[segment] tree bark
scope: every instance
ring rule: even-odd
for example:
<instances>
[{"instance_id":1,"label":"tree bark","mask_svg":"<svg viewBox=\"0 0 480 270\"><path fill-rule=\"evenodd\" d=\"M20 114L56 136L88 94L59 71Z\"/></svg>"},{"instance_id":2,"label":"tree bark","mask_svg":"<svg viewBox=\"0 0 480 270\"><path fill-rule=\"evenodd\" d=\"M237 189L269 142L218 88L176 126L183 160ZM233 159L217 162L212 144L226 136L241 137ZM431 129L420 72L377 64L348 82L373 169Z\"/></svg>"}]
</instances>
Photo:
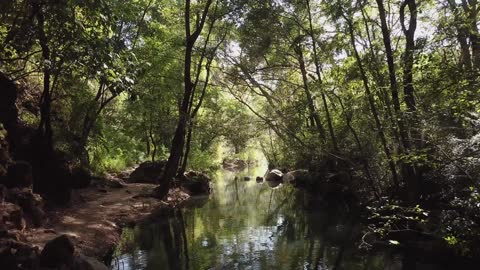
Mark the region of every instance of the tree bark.
<instances>
[{"instance_id":1,"label":"tree bark","mask_svg":"<svg viewBox=\"0 0 480 270\"><path fill-rule=\"evenodd\" d=\"M466 27L462 20L462 16L460 14L460 10L458 4L453 0L448 0L448 3L452 13L453 13L455 20L455 27L457 31L457 39L459 43L461 51L460 61L459 64L460 68L463 68L465 72L470 73L472 69L472 59L470 49L470 45L468 44L468 40L469 26Z\"/></svg>"},{"instance_id":2,"label":"tree bark","mask_svg":"<svg viewBox=\"0 0 480 270\"><path fill-rule=\"evenodd\" d=\"M399 96L398 89L393 52L390 35L390 31L388 28L386 17L386 12L384 7L383 0L376 0L378 5L380 20L381 18L381 26L383 41L385 48L388 67L390 87L391 95L395 113L394 117L395 121L394 124L398 126L401 143L404 151L408 151L409 147L408 133L407 132L402 118L402 114L400 106Z\"/></svg>"},{"instance_id":3,"label":"tree bark","mask_svg":"<svg viewBox=\"0 0 480 270\"><path fill-rule=\"evenodd\" d=\"M477 73L480 69L480 36L477 24L478 11L477 6L477 0L462 0L462 6L465 12L468 21L467 26L468 24L468 30L470 41L472 53L473 68Z\"/></svg>"},{"instance_id":4,"label":"tree bark","mask_svg":"<svg viewBox=\"0 0 480 270\"><path fill-rule=\"evenodd\" d=\"M40 104L40 123L38 129L39 134L42 138L41 140L45 142L45 146L48 151L53 151L53 133L51 119L51 106L52 100L50 88L51 70L51 66L52 64L50 58L51 53L48 44L48 40L46 36L45 29L45 20L43 12L42 7L39 2L33 4L34 13L36 14L37 22L38 39L42 50L42 57L44 62L43 79L43 91Z\"/></svg>"},{"instance_id":5,"label":"tree bark","mask_svg":"<svg viewBox=\"0 0 480 270\"><path fill-rule=\"evenodd\" d=\"M312 95L309 88L308 81L307 73L302 49L300 45L296 44L295 47L295 52L297 55L297 59L299 63L301 73L303 82L303 87L306 95L307 101L307 105L310 112L310 116L312 116L315 122L315 126L319 133L321 141L322 139L322 144L326 144L326 132L319 115L316 109Z\"/></svg>"},{"instance_id":6,"label":"tree bark","mask_svg":"<svg viewBox=\"0 0 480 270\"><path fill-rule=\"evenodd\" d=\"M409 111L412 112L416 111L416 104L414 95L413 74L414 55L415 45L415 33L417 25L417 5L415 0L405 0L402 4L400 8L400 19L403 31L405 36L406 42L405 52L404 59L404 95L405 103ZM408 27L406 26L405 21L405 8L408 7L410 15Z\"/></svg>"},{"instance_id":7,"label":"tree bark","mask_svg":"<svg viewBox=\"0 0 480 270\"><path fill-rule=\"evenodd\" d=\"M378 113L372 93L371 94L368 78L364 69L360 56L356 47L355 41L354 28L352 21L344 14L342 14L347 23L350 39L351 44L358 67L360 71L361 76L369 105L370 106L370 110L374 119L378 134L385 154L387 158L390 171L392 175L392 179L394 184L398 189L399 186L398 175L397 175L395 163L392 157L391 152L388 146L386 138Z\"/></svg>"},{"instance_id":8,"label":"tree bark","mask_svg":"<svg viewBox=\"0 0 480 270\"><path fill-rule=\"evenodd\" d=\"M310 37L312 41L313 49L314 63L315 65L317 78L320 90L320 92L327 120L327 124L332 142L333 147L336 152L339 152L338 144L336 139L331 117L327 101L326 96L322 88L322 77L320 64L318 55L317 46L317 42L314 35L311 9L310 6L310 0L306 0L307 6L309 25L309 31Z\"/></svg>"},{"instance_id":9,"label":"tree bark","mask_svg":"<svg viewBox=\"0 0 480 270\"><path fill-rule=\"evenodd\" d=\"M404 98L409 113L410 133L411 131L410 140L415 140L410 145L419 148L420 144L420 138L417 125L418 123L416 116L416 103L414 95L413 72L414 59L415 41L415 33L417 25L417 4L415 0L405 0L400 7L400 20L403 32L405 36L406 42L404 56ZM411 203L415 203L420 198L420 176L416 168L415 164L404 164L403 168L405 176L405 181L407 185L408 199ZM410 16L408 28L405 23L405 10L408 6Z\"/></svg>"},{"instance_id":10,"label":"tree bark","mask_svg":"<svg viewBox=\"0 0 480 270\"><path fill-rule=\"evenodd\" d=\"M185 22L185 31L186 43L184 66L184 94L179 113L179 119L172 142L169 156L164 173L163 178L165 185L160 186L156 194L158 198L162 198L166 196L170 187L172 179L174 178L177 172L182 154L185 141L186 126L189 119L189 106L193 88L191 73L192 58L193 48L204 26L207 15L213 0L207 0L200 20L196 23L195 30L192 34L191 31L190 22L191 6L191 0L185 0L185 12L184 16Z\"/></svg>"}]
</instances>

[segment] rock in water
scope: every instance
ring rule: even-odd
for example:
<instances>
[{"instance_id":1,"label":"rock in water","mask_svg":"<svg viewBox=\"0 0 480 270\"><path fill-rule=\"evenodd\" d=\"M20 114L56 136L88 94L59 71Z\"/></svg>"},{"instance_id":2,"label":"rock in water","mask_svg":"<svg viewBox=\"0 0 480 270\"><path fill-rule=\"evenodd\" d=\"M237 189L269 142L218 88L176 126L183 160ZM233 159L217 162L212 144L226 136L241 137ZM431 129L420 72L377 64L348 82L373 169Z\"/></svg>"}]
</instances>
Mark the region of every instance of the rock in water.
<instances>
[{"instance_id":1,"label":"rock in water","mask_svg":"<svg viewBox=\"0 0 480 270\"><path fill-rule=\"evenodd\" d=\"M187 173L186 173L182 179L180 179L180 184L185 190L188 194L192 196L199 195L204 195L209 194L211 190L210 183L210 179L206 174L199 172L191 171Z\"/></svg>"},{"instance_id":2,"label":"rock in water","mask_svg":"<svg viewBox=\"0 0 480 270\"><path fill-rule=\"evenodd\" d=\"M48 242L45 246L40 255L40 267L47 267L59 269L69 269L73 266L74 252L74 246L73 244L67 235L62 235Z\"/></svg>"},{"instance_id":3,"label":"rock in water","mask_svg":"<svg viewBox=\"0 0 480 270\"><path fill-rule=\"evenodd\" d=\"M257 176L256 178L256 182L259 183L263 182L263 177Z\"/></svg>"},{"instance_id":4,"label":"rock in water","mask_svg":"<svg viewBox=\"0 0 480 270\"><path fill-rule=\"evenodd\" d=\"M310 183L316 179L316 178L315 174L311 173L307 170L296 170L287 173L283 175L282 179L285 183L289 183L296 186L303 186L308 183Z\"/></svg>"},{"instance_id":5,"label":"rock in water","mask_svg":"<svg viewBox=\"0 0 480 270\"><path fill-rule=\"evenodd\" d=\"M73 270L108 270L108 267L103 264L94 258L82 255L80 255L75 257Z\"/></svg>"},{"instance_id":6,"label":"rock in water","mask_svg":"<svg viewBox=\"0 0 480 270\"><path fill-rule=\"evenodd\" d=\"M222 167L227 170L232 171L240 171L246 168L248 165L246 161L238 159L225 159L222 163Z\"/></svg>"},{"instance_id":7,"label":"rock in water","mask_svg":"<svg viewBox=\"0 0 480 270\"><path fill-rule=\"evenodd\" d=\"M280 170L276 169L274 169L267 173L267 174L265 178L266 181L282 181L282 178L283 174Z\"/></svg>"}]
</instances>

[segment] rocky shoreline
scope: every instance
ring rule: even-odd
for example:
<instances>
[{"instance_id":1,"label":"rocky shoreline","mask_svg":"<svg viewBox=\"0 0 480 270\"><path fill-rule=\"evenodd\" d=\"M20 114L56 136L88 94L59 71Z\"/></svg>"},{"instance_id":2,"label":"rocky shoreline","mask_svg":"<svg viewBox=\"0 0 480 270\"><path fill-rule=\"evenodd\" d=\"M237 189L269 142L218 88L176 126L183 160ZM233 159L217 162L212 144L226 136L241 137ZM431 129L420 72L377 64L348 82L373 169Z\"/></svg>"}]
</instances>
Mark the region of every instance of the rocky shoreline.
<instances>
[{"instance_id":1,"label":"rocky shoreline","mask_svg":"<svg viewBox=\"0 0 480 270\"><path fill-rule=\"evenodd\" d=\"M39 227L32 223L31 215L14 204L8 202L1 204L0 209L6 225L0 240L0 261L8 263L7 269L57 269L61 264L69 265L67 269L107 269L115 248L119 241L123 228L133 226L153 213L157 213L165 208L177 207L190 198L189 191L183 187L176 187L170 190L166 200L158 200L150 195L157 185L149 183L127 183L115 177L110 177L105 179L95 179L88 188L74 191L70 204L66 207L47 207L42 218L42 223ZM52 252L57 255L44 255L49 245L54 247L49 250L62 250L62 252ZM28 189L23 189L24 193L36 195L41 201L41 197L33 193ZM71 257L66 262L63 257Z\"/></svg>"}]
</instances>

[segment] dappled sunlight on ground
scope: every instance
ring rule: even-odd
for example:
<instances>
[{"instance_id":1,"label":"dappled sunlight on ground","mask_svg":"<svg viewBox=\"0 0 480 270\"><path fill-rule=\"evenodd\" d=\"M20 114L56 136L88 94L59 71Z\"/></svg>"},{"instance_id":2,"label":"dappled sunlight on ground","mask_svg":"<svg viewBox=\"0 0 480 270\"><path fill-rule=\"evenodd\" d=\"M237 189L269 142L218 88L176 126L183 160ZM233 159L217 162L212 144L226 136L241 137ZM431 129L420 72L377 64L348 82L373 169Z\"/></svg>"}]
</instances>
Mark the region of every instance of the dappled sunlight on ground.
<instances>
[{"instance_id":1,"label":"dappled sunlight on ground","mask_svg":"<svg viewBox=\"0 0 480 270\"><path fill-rule=\"evenodd\" d=\"M118 241L121 230L121 226L131 224L140 219L146 216L154 210L168 204L167 203L142 195L156 188L155 184L125 184L125 188L118 189L112 188L106 188L106 190L100 190L94 187L78 191L75 196L79 198L72 202L72 207L61 209L55 209L48 213L49 217L49 221L46 227L26 231L26 235L27 239L39 247L43 247L46 242L62 234L66 234L72 237L77 250L88 256L102 257L115 246ZM184 200L188 199L188 195L175 188L169 193L168 200L169 204L176 204Z\"/></svg>"}]
</instances>

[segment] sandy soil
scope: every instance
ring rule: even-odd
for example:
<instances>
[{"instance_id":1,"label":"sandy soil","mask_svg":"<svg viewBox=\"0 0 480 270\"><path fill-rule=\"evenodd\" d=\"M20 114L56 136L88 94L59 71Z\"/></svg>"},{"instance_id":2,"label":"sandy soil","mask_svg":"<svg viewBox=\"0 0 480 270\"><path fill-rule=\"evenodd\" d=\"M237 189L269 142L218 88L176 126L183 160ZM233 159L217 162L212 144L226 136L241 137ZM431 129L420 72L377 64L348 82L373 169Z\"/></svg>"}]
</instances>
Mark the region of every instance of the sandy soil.
<instances>
[{"instance_id":1,"label":"sandy soil","mask_svg":"<svg viewBox=\"0 0 480 270\"><path fill-rule=\"evenodd\" d=\"M188 199L188 195L177 189L171 190L166 202L144 196L156 186L152 184L123 184L124 188L100 187L92 187L74 192L74 198L70 207L59 209L52 209L47 212L48 219L46 225L40 228L25 230L24 235L30 243L41 248L50 240L62 234L70 235L74 242L76 251L82 254L103 260L111 253L120 239L122 228L126 226L131 226L154 211L163 207L174 206Z\"/></svg>"}]
</instances>

